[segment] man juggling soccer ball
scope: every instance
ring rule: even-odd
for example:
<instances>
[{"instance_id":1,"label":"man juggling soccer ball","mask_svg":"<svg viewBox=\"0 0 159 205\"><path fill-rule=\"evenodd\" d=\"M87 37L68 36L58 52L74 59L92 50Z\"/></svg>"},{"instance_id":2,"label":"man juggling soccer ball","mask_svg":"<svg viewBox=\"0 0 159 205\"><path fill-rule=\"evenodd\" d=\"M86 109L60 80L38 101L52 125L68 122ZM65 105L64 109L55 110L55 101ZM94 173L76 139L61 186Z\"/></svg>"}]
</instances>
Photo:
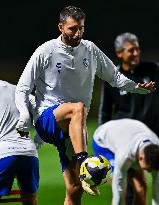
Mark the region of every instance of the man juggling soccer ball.
<instances>
[{"instance_id":1,"label":"man juggling soccer ball","mask_svg":"<svg viewBox=\"0 0 159 205\"><path fill-rule=\"evenodd\" d=\"M148 94L154 86L153 82L146 84L137 84L123 75L119 73L117 69L111 61L93 42L82 39L84 31L85 14L81 9L73 6L68 6L63 9L60 14L60 21L58 25L61 35L56 39L51 40L45 43L36 49L25 68L18 82L16 92L16 104L20 114L19 121L17 125L17 129L21 135L28 132L30 124L30 118L28 110L28 96L32 91L35 86L36 91L35 94L36 104L34 120L37 133L45 142L55 145L59 153L66 189L66 197L63 205L80 205L82 193L83 192L79 178L79 168L81 164L88 156L87 151L86 136L85 131L86 117L90 106L95 76L96 75L110 83L111 85L130 92L144 94Z\"/></svg>"}]
</instances>

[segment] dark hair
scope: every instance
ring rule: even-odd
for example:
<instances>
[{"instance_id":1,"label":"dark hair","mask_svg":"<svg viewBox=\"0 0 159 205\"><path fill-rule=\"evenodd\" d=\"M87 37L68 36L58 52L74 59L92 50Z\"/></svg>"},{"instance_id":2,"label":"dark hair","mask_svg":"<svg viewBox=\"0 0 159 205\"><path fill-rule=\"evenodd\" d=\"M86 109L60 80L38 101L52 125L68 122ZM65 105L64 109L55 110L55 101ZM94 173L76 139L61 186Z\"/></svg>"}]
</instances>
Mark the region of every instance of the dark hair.
<instances>
[{"instance_id":1,"label":"dark hair","mask_svg":"<svg viewBox=\"0 0 159 205\"><path fill-rule=\"evenodd\" d=\"M70 17L78 21L82 19L85 19L85 15L83 11L79 8L74 6L66 6L68 7L64 7L60 13L60 22L63 22L61 23L65 22L68 17Z\"/></svg>"},{"instance_id":2,"label":"dark hair","mask_svg":"<svg viewBox=\"0 0 159 205\"><path fill-rule=\"evenodd\" d=\"M146 164L150 165L150 167L154 170L159 170L159 146L154 144L149 144L151 145L146 146L143 151L144 151L145 161Z\"/></svg>"}]
</instances>

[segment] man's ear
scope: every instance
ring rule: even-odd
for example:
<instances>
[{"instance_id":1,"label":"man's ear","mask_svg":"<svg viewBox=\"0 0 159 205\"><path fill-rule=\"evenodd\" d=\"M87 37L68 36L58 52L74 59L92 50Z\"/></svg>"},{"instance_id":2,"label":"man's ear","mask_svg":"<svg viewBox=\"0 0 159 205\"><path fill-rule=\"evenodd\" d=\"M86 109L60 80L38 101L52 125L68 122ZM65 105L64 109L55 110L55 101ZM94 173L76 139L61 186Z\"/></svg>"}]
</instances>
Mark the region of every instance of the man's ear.
<instances>
[{"instance_id":1,"label":"man's ear","mask_svg":"<svg viewBox=\"0 0 159 205\"><path fill-rule=\"evenodd\" d=\"M144 153L142 149L141 151L139 151L138 159L139 161L143 161L145 157L144 158Z\"/></svg>"},{"instance_id":2,"label":"man's ear","mask_svg":"<svg viewBox=\"0 0 159 205\"><path fill-rule=\"evenodd\" d=\"M59 30L62 32L63 30L63 25L64 24L60 23L58 25Z\"/></svg>"},{"instance_id":3,"label":"man's ear","mask_svg":"<svg viewBox=\"0 0 159 205\"><path fill-rule=\"evenodd\" d=\"M122 51L117 49L115 51L116 56L121 59L122 57Z\"/></svg>"}]
</instances>

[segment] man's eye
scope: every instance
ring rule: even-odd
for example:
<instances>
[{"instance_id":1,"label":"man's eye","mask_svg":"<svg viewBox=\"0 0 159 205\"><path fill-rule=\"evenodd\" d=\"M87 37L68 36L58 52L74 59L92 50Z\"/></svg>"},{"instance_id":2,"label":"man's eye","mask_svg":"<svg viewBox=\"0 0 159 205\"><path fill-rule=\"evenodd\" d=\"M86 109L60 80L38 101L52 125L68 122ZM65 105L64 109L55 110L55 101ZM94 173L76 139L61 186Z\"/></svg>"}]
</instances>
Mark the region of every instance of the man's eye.
<instances>
[{"instance_id":1,"label":"man's eye","mask_svg":"<svg viewBox=\"0 0 159 205\"><path fill-rule=\"evenodd\" d=\"M71 28L69 29L73 32L76 32L77 30L77 28Z\"/></svg>"},{"instance_id":2,"label":"man's eye","mask_svg":"<svg viewBox=\"0 0 159 205\"><path fill-rule=\"evenodd\" d=\"M84 28L84 26L83 26L79 28L79 30L83 30Z\"/></svg>"},{"instance_id":3,"label":"man's eye","mask_svg":"<svg viewBox=\"0 0 159 205\"><path fill-rule=\"evenodd\" d=\"M83 26L78 28L74 27L73 27L69 29L73 32L77 32L79 30L80 31L84 29L84 27Z\"/></svg>"},{"instance_id":4,"label":"man's eye","mask_svg":"<svg viewBox=\"0 0 159 205\"><path fill-rule=\"evenodd\" d=\"M132 52L137 51L138 53L139 49L140 48L131 48L133 49L128 49L128 52L134 53Z\"/></svg>"}]
</instances>

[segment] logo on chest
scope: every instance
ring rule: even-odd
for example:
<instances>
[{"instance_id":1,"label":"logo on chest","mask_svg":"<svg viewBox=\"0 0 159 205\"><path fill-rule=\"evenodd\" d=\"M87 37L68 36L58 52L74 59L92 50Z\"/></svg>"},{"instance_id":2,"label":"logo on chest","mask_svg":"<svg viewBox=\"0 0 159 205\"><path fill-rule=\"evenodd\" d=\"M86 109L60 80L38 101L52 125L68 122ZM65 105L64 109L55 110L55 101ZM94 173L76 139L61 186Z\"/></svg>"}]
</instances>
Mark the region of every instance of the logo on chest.
<instances>
[{"instance_id":1,"label":"logo on chest","mask_svg":"<svg viewBox=\"0 0 159 205\"><path fill-rule=\"evenodd\" d=\"M83 60L83 64L86 68L87 67L89 66L89 62L87 58L84 58Z\"/></svg>"},{"instance_id":2,"label":"logo on chest","mask_svg":"<svg viewBox=\"0 0 159 205\"><path fill-rule=\"evenodd\" d=\"M57 63L56 66L58 72L60 75L62 64L61 63Z\"/></svg>"}]
</instances>

